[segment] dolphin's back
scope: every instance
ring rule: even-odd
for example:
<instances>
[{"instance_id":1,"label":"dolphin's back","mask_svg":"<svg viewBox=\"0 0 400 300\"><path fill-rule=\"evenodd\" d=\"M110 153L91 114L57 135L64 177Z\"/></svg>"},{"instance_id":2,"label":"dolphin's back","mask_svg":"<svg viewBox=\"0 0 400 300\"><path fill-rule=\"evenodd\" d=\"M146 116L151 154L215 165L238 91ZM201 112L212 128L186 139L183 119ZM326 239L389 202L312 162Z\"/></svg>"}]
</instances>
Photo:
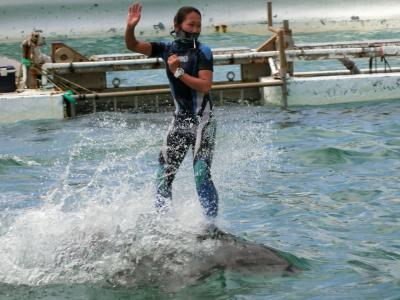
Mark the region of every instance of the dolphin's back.
<instances>
[{"instance_id":1,"label":"dolphin's back","mask_svg":"<svg viewBox=\"0 0 400 300\"><path fill-rule=\"evenodd\" d=\"M302 269L297 262L302 261L293 255L268 247L264 245L252 242L223 231L217 228L214 228L206 232L207 233L198 237L200 241L214 240L216 243L216 247L213 256L216 267L222 268L230 270L256 272L277 273L294 274L300 272Z\"/></svg>"}]
</instances>

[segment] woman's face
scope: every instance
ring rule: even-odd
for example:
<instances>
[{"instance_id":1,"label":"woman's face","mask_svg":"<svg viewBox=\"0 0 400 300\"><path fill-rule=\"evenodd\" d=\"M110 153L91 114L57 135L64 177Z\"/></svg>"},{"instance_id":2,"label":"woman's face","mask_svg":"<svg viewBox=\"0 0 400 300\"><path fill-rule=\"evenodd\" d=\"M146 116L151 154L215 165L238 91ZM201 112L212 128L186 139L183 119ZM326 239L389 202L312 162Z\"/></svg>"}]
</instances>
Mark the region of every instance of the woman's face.
<instances>
[{"instance_id":1,"label":"woman's face","mask_svg":"<svg viewBox=\"0 0 400 300\"><path fill-rule=\"evenodd\" d=\"M187 15L181 25L181 28L185 31L191 33L200 33L201 31L201 16L199 16L196 12L192 12Z\"/></svg>"}]
</instances>

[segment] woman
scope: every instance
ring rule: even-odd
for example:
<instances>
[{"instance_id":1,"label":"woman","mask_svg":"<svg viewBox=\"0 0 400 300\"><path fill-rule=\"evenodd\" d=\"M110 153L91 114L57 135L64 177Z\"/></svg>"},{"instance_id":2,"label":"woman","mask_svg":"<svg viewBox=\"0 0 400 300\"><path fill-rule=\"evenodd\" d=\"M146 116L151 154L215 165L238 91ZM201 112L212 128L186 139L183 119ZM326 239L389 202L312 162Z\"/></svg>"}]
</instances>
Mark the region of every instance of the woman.
<instances>
[{"instance_id":1,"label":"woman","mask_svg":"<svg viewBox=\"0 0 400 300\"><path fill-rule=\"evenodd\" d=\"M211 49L197 40L201 30L201 14L195 7L183 7L179 9L174 19L174 31L170 33L175 36L174 41L169 43L157 42L145 42L136 40L134 33L136 26L140 20L142 7L140 3L135 3L129 7L125 37L126 46L129 50L144 54L150 57L161 57L166 63L166 69L176 110L166 138L159 155L159 168L157 174L157 191L156 206L161 209L166 202L171 200L172 194L172 183L179 167L190 147L192 147L193 157L193 164L196 187L200 202L207 217L212 218L217 217L218 207L218 195L211 177L211 165L215 141L216 126L212 111L212 105L209 93L212 84L213 70L213 59Z\"/></svg>"}]
</instances>

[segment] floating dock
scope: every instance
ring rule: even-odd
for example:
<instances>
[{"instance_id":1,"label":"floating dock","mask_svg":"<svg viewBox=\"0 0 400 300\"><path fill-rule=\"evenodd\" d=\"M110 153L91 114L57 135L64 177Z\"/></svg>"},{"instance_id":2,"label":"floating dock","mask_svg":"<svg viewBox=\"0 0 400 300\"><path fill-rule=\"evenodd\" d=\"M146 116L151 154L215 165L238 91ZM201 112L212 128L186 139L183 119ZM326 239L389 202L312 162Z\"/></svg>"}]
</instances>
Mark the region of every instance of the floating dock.
<instances>
[{"instance_id":1,"label":"floating dock","mask_svg":"<svg viewBox=\"0 0 400 300\"><path fill-rule=\"evenodd\" d=\"M228 71L226 81L215 82L210 91L216 105L229 101L280 105L283 108L299 105L319 105L368 101L399 99L400 81L400 68L374 68L373 62L400 56L400 40L358 41L330 43L294 44L288 21L284 21L281 27L275 28L272 23L272 4L268 1L268 29L273 35L255 50L243 47L218 49L213 49L215 68L236 65L240 70L240 77ZM101 111L154 111L173 108L169 85L145 85L123 86L118 76L113 77L110 84L110 74L165 69L165 64L160 58L148 58L140 54L127 54L97 55L87 58L63 43L52 43L51 62L24 68L24 76L27 89L22 89L20 93L10 93L0 94L0 101L4 104L0 117L0 122L9 122L29 119L73 117L77 115ZM302 72L294 72L294 64L301 60L313 61L332 60L340 60L344 66L341 70ZM363 58L370 61L370 69L358 69L353 62L355 58Z\"/></svg>"}]
</instances>

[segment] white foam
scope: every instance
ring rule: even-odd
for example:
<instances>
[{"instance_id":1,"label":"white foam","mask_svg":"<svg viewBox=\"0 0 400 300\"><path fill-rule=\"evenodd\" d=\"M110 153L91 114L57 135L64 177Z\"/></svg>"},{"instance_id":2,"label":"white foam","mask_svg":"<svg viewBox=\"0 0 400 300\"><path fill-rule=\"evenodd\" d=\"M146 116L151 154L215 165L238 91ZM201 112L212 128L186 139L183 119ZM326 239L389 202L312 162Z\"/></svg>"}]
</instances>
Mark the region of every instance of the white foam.
<instances>
[{"instance_id":1,"label":"white foam","mask_svg":"<svg viewBox=\"0 0 400 300\"><path fill-rule=\"evenodd\" d=\"M53 188L41 198L45 204L39 208L28 210L18 216L0 238L0 282L6 283L35 285L62 282L67 283L116 281L117 284L135 285L139 281L151 280L135 269L146 267L156 269L163 274L171 269L186 268L183 261L200 250L192 248L196 233L201 229L200 225L204 223L204 218L194 193L177 195L169 211L162 215L155 213L154 200L153 172L144 166L142 160L162 136L149 134L153 130L146 121L136 128L129 128L123 120L111 120L107 118L93 123L93 129L81 131L81 137L78 143L71 147L68 157L54 166L52 175L60 174ZM120 154L113 150L102 157L97 165L88 165L86 170L82 169L82 165L85 161L84 157L111 145L117 143ZM91 139L92 130L104 130L103 139ZM122 275L127 269L131 274ZM173 256L174 260L169 263L168 259ZM107 131L115 132L111 137Z\"/></svg>"},{"instance_id":2,"label":"white foam","mask_svg":"<svg viewBox=\"0 0 400 300\"><path fill-rule=\"evenodd\" d=\"M33 160L27 158L23 158L15 155L1 154L0 155L0 161L11 161L17 164L27 166L40 166L40 163Z\"/></svg>"}]
</instances>

